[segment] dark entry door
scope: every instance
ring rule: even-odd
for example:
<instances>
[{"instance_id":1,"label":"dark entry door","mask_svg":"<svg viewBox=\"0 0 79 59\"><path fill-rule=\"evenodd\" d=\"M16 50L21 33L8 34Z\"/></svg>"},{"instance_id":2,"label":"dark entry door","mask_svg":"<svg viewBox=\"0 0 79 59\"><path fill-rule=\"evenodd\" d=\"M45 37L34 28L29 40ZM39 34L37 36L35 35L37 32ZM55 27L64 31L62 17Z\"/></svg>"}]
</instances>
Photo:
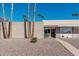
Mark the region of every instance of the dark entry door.
<instances>
[{"instance_id":1,"label":"dark entry door","mask_svg":"<svg viewBox=\"0 0 79 59\"><path fill-rule=\"evenodd\" d=\"M55 37L54 38L56 37L55 30L57 29L51 29L51 37Z\"/></svg>"}]
</instances>

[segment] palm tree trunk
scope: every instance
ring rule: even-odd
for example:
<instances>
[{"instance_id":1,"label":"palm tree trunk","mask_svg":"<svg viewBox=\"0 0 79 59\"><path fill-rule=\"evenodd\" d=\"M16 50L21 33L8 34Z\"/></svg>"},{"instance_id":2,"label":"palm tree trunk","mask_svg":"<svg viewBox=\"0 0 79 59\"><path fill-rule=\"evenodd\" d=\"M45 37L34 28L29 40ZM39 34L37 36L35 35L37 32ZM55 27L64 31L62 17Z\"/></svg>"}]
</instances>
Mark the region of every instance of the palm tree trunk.
<instances>
[{"instance_id":1,"label":"palm tree trunk","mask_svg":"<svg viewBox=\"0 0 79 59\"><path fill-rule=\"evenodd\" d=\"M30 24L31 26L30 19L30 3L28 3L28 38L30 38L31 32L31 27Z\"/></svg>"},{"instance_id":2,"label":"palm tree trunk","mask_svg":"<svg viewBox=\"0 0 79 59\"><path fill-rule=\"evenodd\" d=\"M12 22L13 10L13 2L12 4L11 10L10 19L9 26L8 37L9 39L12 35Z\"/></svg>"},{"instance_id":3,"label":"palm tree trunk","mask_svg":"<svg viewBox=\"0 0 79 59\"><path fill-rule=\"evenodd\" d=\"M3 19L2 23L3 35L4 38L7 38L7 31L6 22L4 9L4 4L2 2L2 11Z\"/></svg>"},{"instance_id":4,"label":"palm tree trunk","mask_svg":"<svg viewBox=\"0 0 79 59\"><path fill-rule=\"evenodd\" d=\"M27 38L27 34L26 27L26 19L24 17L24 32L25 38Z\"/></svg>"},{"instance_id":5,"label":"palm tree trunk","mask_svg":"<svg viewBox=\"0 0 79 59\"><path fill-rule=\"evenodd\" d=\"M12 32L12 21L9 22L8 33L8 38L11 38Z\"/></svg>"},{"instance_id":6,"label":"palm tree trunk","mask_svg":"<svg viewBox=\"0 0 79 59\"><path fill-rule=\"evenodd\" d=\"M35 23L36 11L36 2L34 5L34 12L33 19L32 30L32 37L34 37L34 31Z\"/></svg>"},{"instance_id":7,"label":"palm tree trunk","mask_svg":"<svg viewBox=\"0 0 79 59\"><path fill-rule=\"evenodd\" d=\"M0 40L1 38L1 21L0 23Z\"/></svg>"}]
</instances>

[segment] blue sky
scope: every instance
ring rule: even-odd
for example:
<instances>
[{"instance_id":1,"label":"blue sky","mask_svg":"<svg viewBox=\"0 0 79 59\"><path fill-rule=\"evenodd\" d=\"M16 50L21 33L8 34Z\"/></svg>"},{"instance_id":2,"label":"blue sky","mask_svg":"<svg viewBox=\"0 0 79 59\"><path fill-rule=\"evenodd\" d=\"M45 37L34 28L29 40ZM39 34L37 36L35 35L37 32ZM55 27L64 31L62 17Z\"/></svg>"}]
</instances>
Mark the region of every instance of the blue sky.
<instances>
[{"instance_id":1,"label":"blue sky","mask_svg":"<svg viewBox=\"0 0 79 59\"><path fill-rule=\"evenodd\" d=\"M42 19L37 16L39 13L43 15L44 16L46 17L43 19L48 20L78 20L79 18L79 17L72 16L73 13L79 13L79 4L77 3L37 3L37 8L36 17L36 21L42 21ZM23 14L27 15L28 10L27 7L27 3L14 3L14 10L13 17L13 21L23 21L23 15L22 17ZM10 15L11 3L5 3L4 5L5 9L4 7L5 11L6 17L9 21L10 18ZM30 5L30 11L31 9L30 14L30 19L32 22L33 16L33 9L34 5L32 2ZM2 11L1 2L0 5L0 17L2 17Z\"/></svg>"}]
</instances>

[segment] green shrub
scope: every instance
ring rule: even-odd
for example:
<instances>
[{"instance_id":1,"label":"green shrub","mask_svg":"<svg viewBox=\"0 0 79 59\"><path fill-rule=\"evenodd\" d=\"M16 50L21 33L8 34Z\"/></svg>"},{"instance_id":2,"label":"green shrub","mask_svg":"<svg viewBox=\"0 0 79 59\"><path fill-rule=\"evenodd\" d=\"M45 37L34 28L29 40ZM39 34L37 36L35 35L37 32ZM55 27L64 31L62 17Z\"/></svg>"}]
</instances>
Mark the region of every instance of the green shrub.
<instances>
[{"instance_id":1,"label":"green shrub","mask_svg":"<svg viewBox=\"0 0 79 59\"><path fill-rule=\"evenodd\" d=\"M36 43L37 42L37 38L35 37L34 36L30 42L32 43Z\"/></svg>"}]
</instances>

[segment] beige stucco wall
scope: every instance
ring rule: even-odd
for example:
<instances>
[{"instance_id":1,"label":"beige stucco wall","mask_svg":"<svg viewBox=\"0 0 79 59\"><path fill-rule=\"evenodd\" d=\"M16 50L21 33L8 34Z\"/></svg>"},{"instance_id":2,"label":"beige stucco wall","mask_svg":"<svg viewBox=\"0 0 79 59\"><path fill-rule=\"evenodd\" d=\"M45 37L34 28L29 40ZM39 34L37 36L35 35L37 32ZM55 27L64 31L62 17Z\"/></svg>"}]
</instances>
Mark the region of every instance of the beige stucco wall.
<instances>
[{"instance_id":1,"label":"beige stucco wall","mask_svg":"<svg viewBox=\"0 0 79 59\"><path fill-rule=\"evenodd\" d=\"M24 38L24 23L22 22L13 22L12 25L12 37L10 38ZM43 22L35 22L35 31L34 36L40 38L44 38L44 29ZM1 38L3 38L2 25L1 23ZM29 30L27 27L27 32ZM8 26L8 23L7 24ZM32 24L31 23L31 25L32 25ZM28 32L27 33L28 35Z\"/></svg>"},{"instance_id":2,"label":"beige stucco wall","mask_svg":"<svg viewBox=\"0 0 79 59\"><path fill-rule=\"evenodd\" d=\"M22 22L13 22L12 25L12 38L24 38L24 23Z\"/></svg>"},{"instance_id":3,"label":"beige stucco wall","mask_svg":"<svg viewBox=\"0 0 79 59\"><path fill-rule=\"evenodd\" d=\"M12 25L12 33L11 38L24 38L24 26L23 22L13 22ZM3 33L2 30L3 32L2 27L2 23L1 25L1 38L3 38ZM8 27L7 25L7 29L8 31ZM8 26L8 23L7 24Z\"/></svg>"},{"instance_id":4,"label":"beige stucco wall","mask_svg":"<svg viewBox=\"0 0 79 59\"><path fill-rule=\"evenodd\" d=\"M35 25L35 34L34 32L36 38L37 37L40 39L44 38L44 27L43 22L36 22Z\"/></svg>"}]
</instances>

